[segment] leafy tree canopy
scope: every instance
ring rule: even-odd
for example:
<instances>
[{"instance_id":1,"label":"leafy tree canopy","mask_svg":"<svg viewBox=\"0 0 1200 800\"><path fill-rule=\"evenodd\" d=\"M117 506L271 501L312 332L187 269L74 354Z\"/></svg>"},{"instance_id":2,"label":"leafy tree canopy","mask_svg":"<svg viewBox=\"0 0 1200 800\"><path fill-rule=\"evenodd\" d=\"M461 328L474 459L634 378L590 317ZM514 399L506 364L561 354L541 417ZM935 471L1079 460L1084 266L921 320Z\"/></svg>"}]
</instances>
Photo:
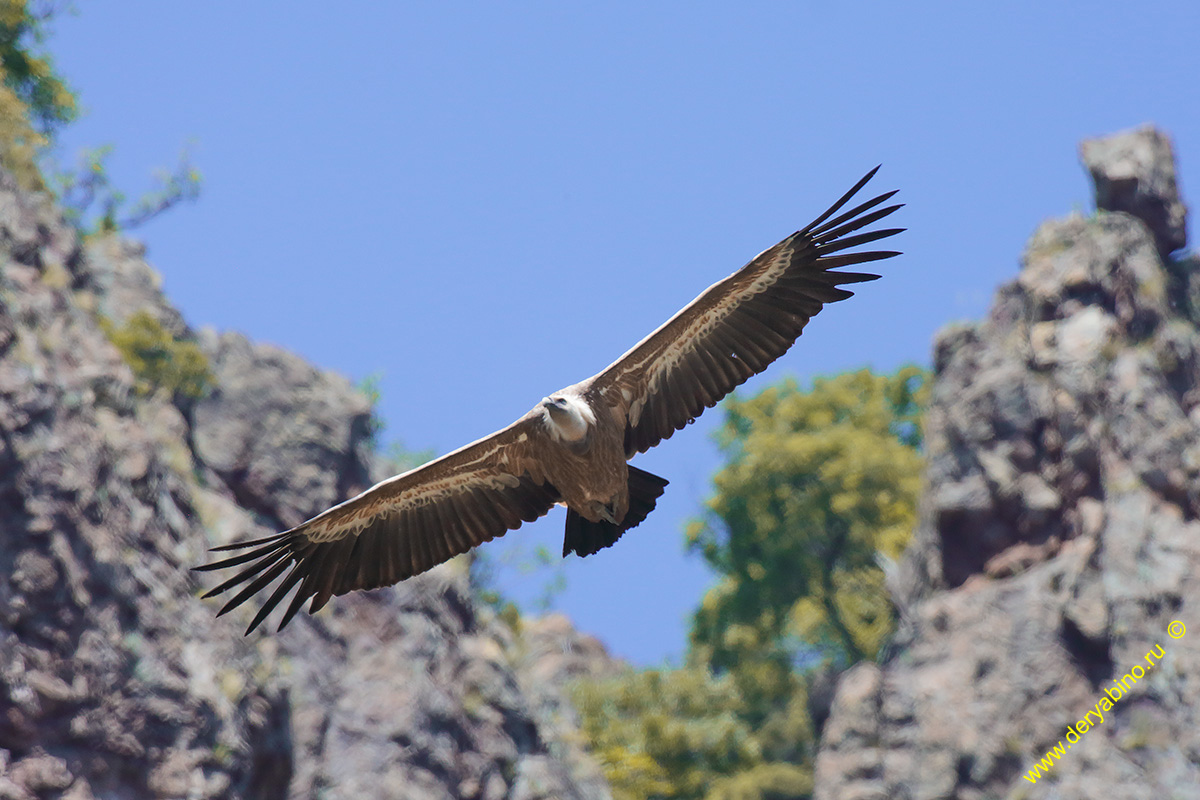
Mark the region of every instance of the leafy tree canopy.
<instances>
[{"instance_id":1,"label":"leafy tree canopy","mask_svg":"<svg viewBox=\"0 0 1200 800\"><path fill-rule=\"evenodd\" d=\"M738 714L742 701L735 683L727 678L715 679L703 669L655 669L636 671L603 682L579 687L575 700L583 720L583 731L595 756L600 760L612 787L615 800L641 800L648 798L679 800L705 797L713 779L750 769L762 763L762 755L750 729Z\"/></svg>"},{"instance_id":2,"label":"leafy tree canopy","mask_svg":"<svg viewBox=\"0 0 1200 800\"><path fill-rule=\"evenodd\" d=\"M898 557L913 530L921 470L919 417L929 389L926 372L907 366L888 376L864 370L818 380L805 392L791 379L746 399L734 396L726 404L726 419L717 439L728 463L715 476L716 494L708 503L708 515L688 525L688 542L721 577L695 614L692 643L718 671L736 667L749 640L802 642L840 665L875 657L894 624L878 559Z\"/></svg>"},{"instance_id":3,"label":"leafy tree canopy","mask_svg":"<svg viewBox=\"0 0 1200 800\"><path fill-rule=\"evenodd\" d=\"M38 154L49 142L55 130L74 119L78 113L76 98L64 81L55 71L50 57L40 50L46 34L45 23L60 5L46 2L31 4L23 0L0 0L0 164L14 175L23 188L42 191L46 188L37 164Z\"/></svg>"}]
</instances>

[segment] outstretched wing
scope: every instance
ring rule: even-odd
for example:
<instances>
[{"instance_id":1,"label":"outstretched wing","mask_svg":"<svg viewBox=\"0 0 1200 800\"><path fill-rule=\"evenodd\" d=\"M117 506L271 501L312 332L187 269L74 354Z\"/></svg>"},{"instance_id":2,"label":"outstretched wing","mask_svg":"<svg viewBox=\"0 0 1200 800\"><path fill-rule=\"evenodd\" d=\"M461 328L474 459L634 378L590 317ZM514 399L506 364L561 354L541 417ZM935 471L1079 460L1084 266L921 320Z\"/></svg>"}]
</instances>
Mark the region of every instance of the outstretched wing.
<instances>
[{"instance_id":1,"label":"outstretched wing","mask_svg":"<svg viewBox=\"0 0 1200 800\"><path fill-rule=\"evenodd\" d=\"M896 193L887 192L838 215L838 213L878 170L878 166L812 223L755 257L739 271L708 288L691 303L589 382L589 391L598 391L615 403L623 401L629 412L624 445L627 457L648 450L683 427L754 374L759 373L792 346L808 322L826 304L851 297L853 293L839 286L877 279L879 275L832 270L899 255L894 251L843 252L848 249L891 236L904 229L882 229L853 233L897 211L899 204L878 208Z\"/></svg>"},{"instance_id":2,"label":"outstretched wing","mask_svg":"<svg viewBox=\"0 0 1200 800\"><path fill-rule=\"evenodd\" d=\"M335 595L394 584L544 515L559 500L557 490L547 482L535 454L541 423L531 414L498 432L408 472L395 476L287 531L264 538L213 548L218 551L245 550L239 554L194 569L203 571L247 566L203 596L208 598L245 584L218 613L223 615L283 576L247 629L247 635L295 588L295 592L279 625L281 630L311 596L310 613L315 613Z\"/></svg>"}]
</instances>

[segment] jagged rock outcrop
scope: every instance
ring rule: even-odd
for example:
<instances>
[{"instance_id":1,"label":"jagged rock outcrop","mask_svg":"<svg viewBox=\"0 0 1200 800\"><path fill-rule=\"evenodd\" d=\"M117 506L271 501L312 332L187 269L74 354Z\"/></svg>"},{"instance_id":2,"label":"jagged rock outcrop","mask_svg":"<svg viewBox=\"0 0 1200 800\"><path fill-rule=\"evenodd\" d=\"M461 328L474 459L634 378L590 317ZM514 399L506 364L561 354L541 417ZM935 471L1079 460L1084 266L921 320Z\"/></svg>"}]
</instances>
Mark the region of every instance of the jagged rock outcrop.
<instances>
[{"instance_id":1,"label":"jagged rock outcrop","mask_svg":"<svg viewBox=\"0 0 1200 800\"><path fill-rule=\"evenodd\" d=\"M212 544L266 534L306 518L380 477L369 446L370 406L344 379L318 371L291 355L233 334L194 333L162 295L139 246L112 237L81 243L46 198L22 193L0 172L0 798L513 798L607 798L608 789L560 714L563 689L539 678L547 669L544 643L518 635L474 599L464 562L453 562L393 589L341 598L313 619L302 613L284 633L241 637L248 609L215 619L218 603L198 599L205 581L188 571ZM101 317L117 322L144 310L173 335L196 339L210 359L216 386L200 401L145 393L100 326ZM559 632L560 649L578 640L574 632Z\"/></svg>"},{"instance_id":2,"label":"jagged rock outcrop","mask_svg":"<svg viewBox=\"0 0 1200 800\"><path fill-rule=\"evenodd\" d=\"M1097 139L1085 140L1080 147L1081 158L1093 181L1096 206L1100 210L1125 212L1141 220L1147 225L1164 257L1186 246L1186 207L1181 198L1177 186L1175 161L1170 139L1152 126L1145 126L1131 132Z\"/></svg>"},{"instance_id":3,"label":"jagged rock outcrop","mask_svg":"<svg viewBox=\"0 0 1200 800\"><path fill-rule=\"evenodd\" d=\"M903 622L892 655L882 664L861 664L842 676L816 766L817 800L892 798L1135 798L1193 796L1200 783L1200 465L1200 316L1192 302L1196 260L1161 258L1185 241L1167 137L1149 128L1083 146L1088 169L1096 177L1099 211L1044 223L1029 242L1017 279L1001 288L985 321L946 328L935 342L935 385L926 424L927 485L912 546L891 578ZM1025 776L1049 751L1135 664L1146 672L1036 783ZM1167 636L1173 619L1193 629L1181 640ZM1165 655L1147 670L1146 654L1160 645Z\"/></svg>"}]
</instances>

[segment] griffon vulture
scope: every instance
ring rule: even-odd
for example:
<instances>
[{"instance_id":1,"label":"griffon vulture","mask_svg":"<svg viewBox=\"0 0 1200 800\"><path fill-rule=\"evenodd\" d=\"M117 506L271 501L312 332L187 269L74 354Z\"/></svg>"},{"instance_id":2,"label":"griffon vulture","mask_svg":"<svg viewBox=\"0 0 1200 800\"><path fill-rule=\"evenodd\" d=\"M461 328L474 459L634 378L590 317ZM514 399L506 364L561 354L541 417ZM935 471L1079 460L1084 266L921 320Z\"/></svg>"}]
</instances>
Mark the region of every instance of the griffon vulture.
<instances>
[{"instance_id":1,"label":"griffon vulture","mask_svg":"<svg viewBox=\"0 0 1200 800\"><path fill-rule=\"evenodd\" d=\"M223 614L282 577L248 627L248 634L295 588L278 628L285 626L309 597L312 614L336 595L395 584L544 515L558 502L567 506L563 553L587 556L609 546L648 516L668 481L626 463L631 458L662 442L787 351L823 305L853 296L840 286L877 279L877 274L832 271L897 255L894 251L846 252L851 248L895 235L903 229L859 230L892 214L900 205L881 206L896 193L888 192L838 214L879 168L875 168L811 224L753 258L746 266L715 284L599 374L549 395L509 427L381 483L293 528L268 537L214 548L242 552L196 569L243 568L203 596L210 597L245 584L218 613Z\"/></svg>"}]
</instances>

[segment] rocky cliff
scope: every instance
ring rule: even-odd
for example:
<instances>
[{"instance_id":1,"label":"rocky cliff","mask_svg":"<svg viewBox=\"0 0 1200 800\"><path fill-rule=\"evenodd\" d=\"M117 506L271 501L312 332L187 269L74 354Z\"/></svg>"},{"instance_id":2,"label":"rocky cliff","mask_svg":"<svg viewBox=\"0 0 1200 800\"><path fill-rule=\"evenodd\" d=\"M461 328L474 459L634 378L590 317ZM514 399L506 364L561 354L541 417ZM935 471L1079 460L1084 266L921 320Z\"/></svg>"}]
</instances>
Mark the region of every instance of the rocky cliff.
<instances>
[{"instance_id":1,"label":"rocky cliff","mask_svg":"<svg viewBox=\"0 0 1200 800\"><path fill-rule=\"evenodd\" d=\"M464 563L456 561L393 589L345 597L314 618L302 614L283 634L242 637L246 612L217 620L189 567L202 561L209 546L285 528L362 489L381 475L369 445L370 407L345 380L237 334L195 333L165 299L140 247L114 236L81 242L46 198L22 193L0 173L0 798L574 798L608 798L600 772L581 750L560 678L610 665L599 644L554 618L514 631L474 600ZM212 389L199 399L147 385L134 374L106 333L140 312L177 341L198 343L211 367Z\"/></svg>"},{"instance_id":2,"label":"rocky cliff","mask_svg":"<svg viewBox=\"0 0 1200 800\"><path fill-rule=\"evenodd\" d=\"M1167 137L1149 128L1083 144L1082 156L1096 186L1097 212L1047 222L1032 235L1016 279L1000 288L986 320L948 327L935 340L935 387L926 425L928 481L913 545L891 577L903 621L897 642L885 663L858 665L840 680L817 764L817 800L892 798L1194 798L1200 786L1200 350L1200 261L1172 254L1187 241L1171 149ZM1167 634L1173 620L1191 628L1181 639Z\"/></svg>"}]
</instances>

